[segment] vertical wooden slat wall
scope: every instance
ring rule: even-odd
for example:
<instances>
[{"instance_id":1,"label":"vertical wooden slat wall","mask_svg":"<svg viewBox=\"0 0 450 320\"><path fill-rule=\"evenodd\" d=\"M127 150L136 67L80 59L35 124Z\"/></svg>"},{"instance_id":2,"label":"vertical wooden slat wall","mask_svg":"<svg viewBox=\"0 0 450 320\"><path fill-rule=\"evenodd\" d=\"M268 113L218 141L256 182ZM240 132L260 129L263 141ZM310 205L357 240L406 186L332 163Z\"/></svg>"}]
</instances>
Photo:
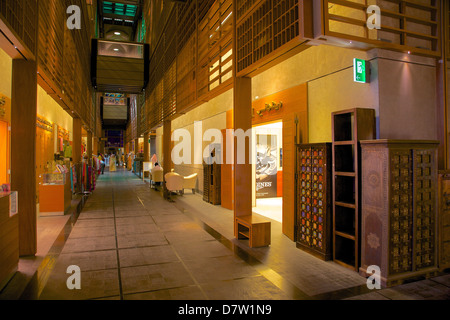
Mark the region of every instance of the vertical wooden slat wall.
<instances>
[{"instance_id":1,"label":"vertical wooden slat wall","mask_svg":"<svg viewBox=\"0 0 450 320\"><path fill-rule=\"evenodd\" d=\"M93 91L90 78L90 50L91 28L88 16L86 2L81 0L68 0L62 1L50 0L48 1L39 1L38 56L38 66L40 75L51 89L49 94L53 94L55 99L73 116L80 117L88 130L94 132L96 128L95 121L96 117L95 102L93 98ZM69 15L65 12L70 5L76 5L80 7L83 15L81 29L68 30L66 22Z\"/></svg>"},{"instance_id":2,"label":"vertical wooden slat wall","mask_svg":"<svg viewBox=\"0 0 450 320\"><path fill-rule=\"evenodd\" d=\"M170 12L163 14L148 35L156 45L152 44L152 57L150 63L149 85L146 90L146 112L149 130L159 127L164 120L183 113L231 88L234 82L234 65L237 54L238 72L247 71L265 57L269 59L268 54L282 52L286 43L301 44L298 40L299 30L299 1L247 0L237 0L238 42L238 53L233 52L234 9L232 0L197 0L184 4L175 4ZM148 15L145 21L150 21L151 9L161 10L156 0L143 11ZM159 24L163 21L167 22L164 28ZM162 33L157 36L157 29Z\"/></svg>"},{"instance_id":3,"label":"vertical wooden slat wall","mask_svg":"<svg viewBox=\"0 0 450 320\"><path fill-rule=\"evenodd\" d=\"M230 88L232 84L233 64L232 39L233 22L232 15L232 0L219 0L215 1L207 0L198 0L183 4L175 4L169 13L163 13L158 23L153 27L155 30L149 32L149 38L156 37L156 44L152 48L152 57L150 63L149 85L146 89L146 97L145 112L148 125L146 130L151 130L162 124L164 120L185 112L202 101L206 101ZM144 9L144 13L150 14L149 8L155 9L157 5L153 4ZM163 19L167 23L163 29L160 24ZM161 30L161 34L157 38L155 29ZM150 20L148 15L145 20Z\"/></svg>"}]
</instances>

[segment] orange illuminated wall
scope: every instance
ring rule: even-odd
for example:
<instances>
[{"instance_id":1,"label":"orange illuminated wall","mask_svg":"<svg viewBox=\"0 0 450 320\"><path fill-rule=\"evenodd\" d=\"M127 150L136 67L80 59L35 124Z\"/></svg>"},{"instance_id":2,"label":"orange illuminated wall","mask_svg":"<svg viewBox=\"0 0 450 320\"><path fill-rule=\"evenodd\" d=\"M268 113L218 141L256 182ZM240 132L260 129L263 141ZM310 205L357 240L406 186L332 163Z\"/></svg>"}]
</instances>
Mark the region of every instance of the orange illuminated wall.
<instances>
[{"instance_id":1,"label":"orange illuminated wall","mask_svg":"<svg viewBox=\"0 0 450 320\"><path fill-rule=\"evenodd\" d=\"M298 133L298 143L308 143L308 93L307 84L302 84L291 88L253 101L253 112L254 116L252 122L253 126L282 120L283 124L283 172L277 176L281 189L278 194L283 195L283 221L282 228L285 235L294 240L295 215L294 208L296 198L294 189L296 168L295 167L295 159L296 153L295 138ZM275 105L281 103L282 107L279 109L266 110L267 105L271 106L274 102ZM295 124L296 116L298 119L298 128Z\"/></svg>"},{"instance_id":2,"label":"orange illuminated wall","mask_svg":"<svg viewBox=\"0 0 450 320\"><path fill-rule=\"evenodd\" d=\"M8 170L9 168L9 142L8 123L0 120L0 185L11 182L9 180Z\"/></svg>"}]
</instances>

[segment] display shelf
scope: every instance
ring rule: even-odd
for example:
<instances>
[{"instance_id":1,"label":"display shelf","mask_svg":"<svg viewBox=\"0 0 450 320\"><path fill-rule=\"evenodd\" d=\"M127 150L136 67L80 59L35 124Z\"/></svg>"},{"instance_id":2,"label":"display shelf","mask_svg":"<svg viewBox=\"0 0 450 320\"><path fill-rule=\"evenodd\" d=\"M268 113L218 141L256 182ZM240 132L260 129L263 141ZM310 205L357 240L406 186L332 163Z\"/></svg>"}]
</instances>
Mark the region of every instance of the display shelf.
<instances>
[{"instance_id":1,"label":"display shelf","mask_svg":"<svg viewBox=\"0 0 450 320\"><path fill-rule=\"evenodd\" d=\"M334 201L337 202L351 204L356 204L356 181L355 177L338 175L335 174L335 180L334 178L335 183L334 192Z\"/></svg>"},{"instance_id":2,"label":"display shelf","mask_svg":"<svg viewBox=\"0 0 450 320\"><path fill-rule=\"evenodd\" d=\"M354 237L355 235L356 228L355 227L355 208L350 208L342 206L337 205L335 208L335 215L336 219L335 224L335 231L344 233Z\"/></svg>"},{"instance_id":3,"label":"display shelf","mask_svg":"<svg viewBox=\"0 0 450 320\"><path fill-rule=\"evenodd\" d=\"M342 145L338 144L334 147L336 158L335 167L335 171L345 173L355 173L355 144L352 144L346 145Z\"/></svg>"},{"instance_id":4,"label":"display shelf","mask_svg":"<svg viewBox=\"0 0 450 320\"><path fill-rule=\"evenodd\" d=\"M356 271L358 270L360 262L360 217L361 213L360 202L361 183L360 182L360 168L361 164L360 155L360 146L359 141L363 139L376 139L375 111L372 109L363 109L357 108L332 113L332 124L333 146L332 152L333 174L333 260Z\"/></svg>"},{"instance_id":5,"label":"display shelf","mask_svg":"<svg viewBox=\"0 0 450 320\"><path fill-rule=\"evenodd\" d=\"M355 239L350 239L337 234L335 234L334 241L334 259L337 263L349 268L353 269L356 263L356 257L354 253L356 249L356 243Z\"/></svg>"}]
</instances>

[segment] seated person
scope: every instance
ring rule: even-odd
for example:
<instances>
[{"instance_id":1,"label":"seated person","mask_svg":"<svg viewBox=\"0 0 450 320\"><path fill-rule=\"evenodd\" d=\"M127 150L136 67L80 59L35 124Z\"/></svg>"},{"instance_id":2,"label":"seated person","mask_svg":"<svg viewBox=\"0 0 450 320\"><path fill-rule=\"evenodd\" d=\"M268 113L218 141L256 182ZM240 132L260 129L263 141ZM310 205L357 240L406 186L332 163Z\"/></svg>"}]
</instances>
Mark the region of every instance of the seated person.
<instances>
[{"instance_id":1,"label":"seated person","mask_svg":"<svg viewBox=\"0 0 450 320\"><path fill-rule=\"evenodd\" d=\"M163 179L163 168L157 163L154 164L156 165L152 168L151 172L152 176L152 180L155 185L155 189L157 190L156 186L158 185L162 185ZM156 176L156 172L159 172L158 176L157 174ZM159 178L156 177L159 176Z\"/></svg>"},{"instance_id":2,"label":"seated person","mask_svg":"<svg viewBox=\"0 0 450 320\"><path fill-rule=\"evenodd\" d=\"M157 161L154 166L154 170L158 171L162 171L163 169L159 164Z\"/></svg>"}]
</instances>

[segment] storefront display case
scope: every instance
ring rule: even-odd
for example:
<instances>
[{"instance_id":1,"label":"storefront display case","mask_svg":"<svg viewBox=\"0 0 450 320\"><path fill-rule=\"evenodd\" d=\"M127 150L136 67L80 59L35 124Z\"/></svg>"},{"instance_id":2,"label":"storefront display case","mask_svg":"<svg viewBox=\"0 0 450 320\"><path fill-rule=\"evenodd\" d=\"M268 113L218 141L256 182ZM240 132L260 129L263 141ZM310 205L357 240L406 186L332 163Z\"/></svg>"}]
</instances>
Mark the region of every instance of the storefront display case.
<instances>
[{"instance_id":1,"label":"storefront display case","mask_svg":"<svg viewBox=\"0 0 450 320\"><path fill-rule=\"evenodd\" d=\"M59 161L52 163L52 167L57 169L52 171L54 172L42 174L42 182L39 186L39 209L41 216L56 215L64 215L66 211L70 208L72 197L70 174L69 170L65 170L70 167L70 164Z\"/></svg>"}]
</instances>

